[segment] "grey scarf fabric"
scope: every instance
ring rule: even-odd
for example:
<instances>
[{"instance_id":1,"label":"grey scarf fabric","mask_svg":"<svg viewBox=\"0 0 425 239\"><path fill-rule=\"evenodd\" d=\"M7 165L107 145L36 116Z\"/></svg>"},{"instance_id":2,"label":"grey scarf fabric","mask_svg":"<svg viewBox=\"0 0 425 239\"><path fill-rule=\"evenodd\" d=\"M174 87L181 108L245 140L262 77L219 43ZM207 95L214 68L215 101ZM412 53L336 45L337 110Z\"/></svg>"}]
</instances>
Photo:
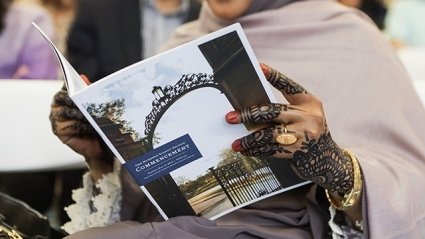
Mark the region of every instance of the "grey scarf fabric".
<instances>
[{"instance_id":1,"label":"grey scarf fabric","mask_svg":"<svg viewBox=\"0 0 425 239\"><path fill-rule=\"evenodd\" d=\"M206 34L212 32L236 22L240 20L250 16L256 13L264 12L270 10L278 9L288 4L296 2L302 0L253 0L250 6L246 11L240 18L233 21L226 20L218 17L213 11L207 1L205 0L202 6L200 15L197 21L195 21L179 28L175 32L175 33L168 42L161 47L161 51L169 49L189 41Z\"/></svg>"},{"instance_id":2,"label":"grey scarf fabric","mask_svg":"<svg viewBox=\"0 0 425 239\"><path fill-rule=\"evenodd\" d=\"M299 1L297 0L253 0L250 6L247 10L243 15L243 16L258 12L272 9L276 9L281 7L292 2Z\"/></svg>"}]
</instances>

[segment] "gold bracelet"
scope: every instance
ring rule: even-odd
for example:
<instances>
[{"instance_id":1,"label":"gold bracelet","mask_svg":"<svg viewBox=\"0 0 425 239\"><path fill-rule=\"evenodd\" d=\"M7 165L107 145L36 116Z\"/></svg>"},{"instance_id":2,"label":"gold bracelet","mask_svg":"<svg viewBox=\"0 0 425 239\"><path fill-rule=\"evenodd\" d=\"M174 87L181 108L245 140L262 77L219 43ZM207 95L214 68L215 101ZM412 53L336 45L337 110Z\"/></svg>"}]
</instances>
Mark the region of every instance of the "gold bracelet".
<instances>
[{"instance_id":1,"label":"gold bracelet","mask_svg":"<svg viewBox=\"0 0 425 239\"><path fill-rule=\"evenodd\" d=\"M333 198L330 194L327 189L325 190L327 198L330 203L335 209L340 210L342 211L347 210L357 203L360 197L362 190L362 177L359 164L354 154L349 151L343 149L344 154L349 157L352 163L353 167L354 174L353 187L349 192L345 194L341 201L338 201Z\"/></svg>"}]
</instances>

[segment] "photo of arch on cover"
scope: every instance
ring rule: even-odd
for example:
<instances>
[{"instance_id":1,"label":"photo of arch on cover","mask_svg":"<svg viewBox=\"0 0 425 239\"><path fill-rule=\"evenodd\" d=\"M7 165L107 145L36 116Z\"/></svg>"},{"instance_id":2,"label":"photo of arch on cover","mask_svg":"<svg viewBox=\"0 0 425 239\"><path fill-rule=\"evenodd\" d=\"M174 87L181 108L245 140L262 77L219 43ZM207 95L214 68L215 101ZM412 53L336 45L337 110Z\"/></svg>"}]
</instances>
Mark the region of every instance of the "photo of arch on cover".
<instances>
[{"instance_id":1,"label":"photo of arch on cover","mask_svg":"<svg viewBox=\"0 0 425 239\"><path fill-rule=\"evenodd\" d=\"M215 219L236 209L257 201L308 183L294 174L288 161L280 159L248 157L232 151L231 146L233 141L248 134L255 129L251 124L230 125L226 123L224 117L227 112L262 103L273 102L279 97L266 80L255 57L241 26L237 23L127 67L87 86L60 52L50 42L61 64L70 96L125 168L132 176L165 219L181 215L197 215L211 219Z\"/></svg>"}]
</instances>

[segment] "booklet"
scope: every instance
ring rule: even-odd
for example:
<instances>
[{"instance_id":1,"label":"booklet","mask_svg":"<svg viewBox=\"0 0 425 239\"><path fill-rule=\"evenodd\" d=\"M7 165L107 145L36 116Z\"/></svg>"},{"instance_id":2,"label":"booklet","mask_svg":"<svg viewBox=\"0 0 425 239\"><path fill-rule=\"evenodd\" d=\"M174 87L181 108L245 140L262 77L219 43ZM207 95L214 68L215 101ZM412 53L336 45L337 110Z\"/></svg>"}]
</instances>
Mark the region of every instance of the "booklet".
<instances>
[{"instance_id":1,"label":"booklet","mask_svg":"<svg viewBox=\"0 0 425 239\"><path fill-rule=\"evenodd\" d=\"M132 176L165 219L181 215L195 215L214 219L254 202L308 183L297 176L292 170L289 161L280 159L248 157L232 151L231 146L233 141L248 134L256 129L252 124L229 125L225 121L225 114L230 111L239 109L257 104L275 101L272 89L261 70L241 26L237 23L122 69L90 85L86 85L76 71L42 31L35 25L51 45L61 65L69 95L124 167Z\"/></svg>"}]
</instances>

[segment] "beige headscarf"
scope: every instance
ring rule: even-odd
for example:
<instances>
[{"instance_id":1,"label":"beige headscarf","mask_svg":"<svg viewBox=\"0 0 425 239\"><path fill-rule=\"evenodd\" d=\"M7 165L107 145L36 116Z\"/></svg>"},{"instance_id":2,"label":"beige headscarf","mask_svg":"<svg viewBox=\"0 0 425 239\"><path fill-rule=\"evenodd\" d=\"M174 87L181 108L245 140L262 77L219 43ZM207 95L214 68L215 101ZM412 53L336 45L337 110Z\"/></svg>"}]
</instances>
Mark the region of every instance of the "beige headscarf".
<instances>
[{"instance_id":1,"label":"beige headscarf","mask_svg":"<svg viewBox=\"0 0 425 239\"><path fill-rule=\"evenodd\" d=\"M191 23L187 24L180 28L178 28L174 35L171 37L170 41L163 45L162 50L165 50L179 45L187 42L201 36L217 30L236 22L240 20L238 18L234 21L230 21L222 19L215 15L213 11L206 0L204 0L201 10L200 17L199 19ZM269 10L278 9L286 5L300 0L253 0L251 4L247 10L242 14L241 18L252 14ZM195 25L199 26L195 29L190 27Z\"/></svg>"},{"instance_id":2,"label":"beige headscarf","mask_svg":"<svg viewBox=\"0 0 425 239\"><path fill-rule=\"evenodd\" d=\"M273 9L277 9L289 3L297 1L298 0L252 0L251 4L247 10L248 11L244 12L242 16L249 15L255 13L269 10Z\"/></svg>"}]
</instances>

